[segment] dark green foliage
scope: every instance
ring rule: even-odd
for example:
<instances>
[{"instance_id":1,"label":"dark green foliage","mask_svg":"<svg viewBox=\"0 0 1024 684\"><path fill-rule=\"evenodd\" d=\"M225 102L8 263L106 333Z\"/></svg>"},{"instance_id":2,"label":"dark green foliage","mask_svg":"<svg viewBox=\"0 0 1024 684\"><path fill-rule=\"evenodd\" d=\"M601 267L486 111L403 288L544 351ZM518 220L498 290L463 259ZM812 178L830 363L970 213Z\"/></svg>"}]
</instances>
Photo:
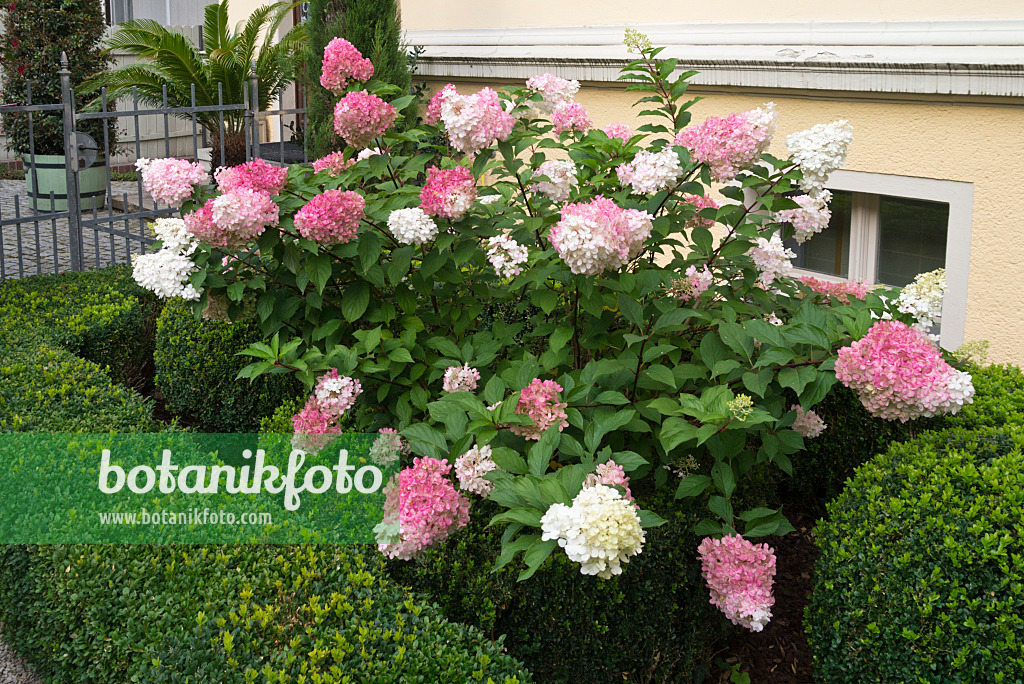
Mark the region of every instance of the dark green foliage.
<instances>
[{"instance_id":1,"label":"dark green foliage","mask_svg":"<svg viewBox=\"0 0 1024 684\"><path fill-rule=\"evenodd\" d=\"M1024 424L1024 374L1019 367L1009 365L991 365L983 368L973 367L966 370L971 373L976 392L973 404L966 405L954 416L949 417L946 422L952 426L971 428L987 426L1020 425Z\"/></svg>"},{"instance_id":2,"label":"dark green foliage","mask_svg":"<svg viewBox=\"0 0 1024 684\"><path fill-rule=\"evenodd\" d=\"M250 344L264 339L260 330L253 319L231 322L196 320L190 306L179 302L166 305L157 323L155 362L157 387L165 399L168 410L209 432L257 432L262 419L272 415L283 402L302 394L301 384L290 375L266 375L251 383L248 379L237 379L237 375L252 359L236 355Z\"/></svg>"},{"instance_id":3,"label":"dark green foliage","mask_svg":"<svg viewBox=\"0 0 1024 684\"><path fill-rule=\"evenodd\" d=\"M643 552L623 566L623 574L608 581L580 574L579 566L559 552L528 581L518 583L519 563L513 563L494 574L490 571L499 552L501 531L484 525L498 509L487 500L474 504L471 523L442 547L427 551L416 562L393 561L388 565L393 576L428 594L450 619L471 624L493 635L505 634L509 651L526 663L541 681L602 684L615 681L656 682L685 682L707 671L713 645L724 633L724 618L711 606L696 557L697 538L691 531L699 516L697 503L673 502L669 494L643 504L670 520L667 525L646 530L647 539Z\"/></svg>"},{"instance_id":4,"label":"dark green foliage","mask_svg":"<svg viewBox=\"0 0 1024 684\"><path fill-rule=\"evenodd\" d=\"M245 672L261 673L258 681L295 682L303 671L308 681L343 682L335 667L359 682L485 682L489 676L497 683L529 682L530 677L523 667L477 631L450 623L402 589L381 578L376 558L366 561L358 550L335 547L231 546L221 547L141 546L5 547L0 552L0 615L11 643L31 660L45 680L65 682L246 682ZM325 678L310 678L319 671Z\"/></svg>"},{"instance_id":5,"label":"dark green foliage","mask_svg":"<svg viewBox=\"0 0 1024 684\"><path fill-rule=\"evenodd\" d=\"M844 493L828 507L828 519L819 525L816 540L822 552L815 569L815 588L805 618L818 682L1024 682L1024 455L1024 430L1017 426L971 431L959 428L926 434L890 449L859 469Z\"/></svg>"},{"instance_id":6,"label":"dark green foliage","mask_svg":"<svg viewBox=\"0 0 1024 684\"><path fill-rule=\"evenodd\" d=\"M344 149L344 142L333 131L333 110L338 98L320 85L320 78L324 48L335 36L347 39L374 64L374 79L398 86L404 90L409 88L411 78L405 54L402 49L400 12L398 0L311 0L309 4L309 18L306 23L308 42L308 48L304 55L304 69L307 98L307 116L306 146L309 159L317 159L333 151Z\"/></svg>"},{"instance_id":7,"label":"dark green foliage","mask_svg":"<svg viewBox=\"0 0 1024 684\"><path fill-rule=\"evenodd\" d=\"M26 80L30 83L33 104L60 104L60 59L62 51L67 53L73 88L88 78L107 69L113 59L102 52L101 43L106 27L101 3L94 0L15 0L3 15L3 38L0 47L4 86L3 102L13 104L26 103ZM60 111L33 115L34 154L64 155L62 116ZM11 150L20 155L30 155L29 128L27 114L8 113L3 115L3 126ZM103 123L98 120L79 123L78 128L103 144ZM111 143L116 142L117 126L107 125ZM76 106L83 106L86 98L78 96Z\"/></svg>"},{"instance_id":8,"label":"dark green foliage","mask_svg":"<svg viewBox=\"0 0 1024 684\"><path fill-rule=\"evenodd\" d=\"M137 287L125 267L38 277L6 281L0 288L0 431L73 431L94 432L147 430L151 425L152 404L134 391L117 384L141 387L151 371L153 330L158 304L151 294Z\"/></svg>"}]
</instances>

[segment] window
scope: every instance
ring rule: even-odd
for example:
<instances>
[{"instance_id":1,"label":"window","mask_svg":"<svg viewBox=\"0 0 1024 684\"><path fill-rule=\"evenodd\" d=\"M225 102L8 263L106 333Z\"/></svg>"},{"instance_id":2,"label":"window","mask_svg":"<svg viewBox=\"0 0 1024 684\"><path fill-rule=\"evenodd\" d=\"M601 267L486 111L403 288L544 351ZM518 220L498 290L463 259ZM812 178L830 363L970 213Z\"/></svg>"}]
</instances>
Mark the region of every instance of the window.
<instances>
[{"instance_id":1,"label":"window","mask_svg":"<svg viewBox=\"0 0 1024 684\"><path fill-rule=\"evenodd\" d=\"M962 343L966 312L973 192L973 184L967 183L838 170L830 177L828 186L832 193L832 218L829 227L800 246L791 240L786 243L797 255L792 263L803 274L834 280L859 280L901 287L911 282L917 274L945 267L948 288L943 307L941 342L944 347L954 349Z\"/></svg>"},{"instance_id":2,"label":"window","mask_svg":"<svg viewBox=\"0 0 1024 684\"><path fill-rule=\"evenodd\" d=\"M133 6L133 0L107 0L106 4L108 24L112 26L134 19Z\"/></svg>"}]
</instances>

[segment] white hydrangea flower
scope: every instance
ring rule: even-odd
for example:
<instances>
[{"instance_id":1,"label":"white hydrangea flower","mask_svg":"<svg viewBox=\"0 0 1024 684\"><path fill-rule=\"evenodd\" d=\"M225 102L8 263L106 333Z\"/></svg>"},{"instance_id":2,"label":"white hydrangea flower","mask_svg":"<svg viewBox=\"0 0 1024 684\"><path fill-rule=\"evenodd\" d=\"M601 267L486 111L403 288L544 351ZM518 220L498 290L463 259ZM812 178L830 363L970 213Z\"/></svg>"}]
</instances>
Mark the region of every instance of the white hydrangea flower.
<instances>
[{"instance_id":1,"label":"white hydrangea flower","mask_svg":"<svg viewBox=\"0 0 1024 684\"><path fill-rule=\"evenodd\" d=\"M818 124L810 129L793 134L787 138L786 145L792 152L792 161L798 165L803 173L803 178L800 183L801 188L809 195L815 197L823 191L829 175L844 165L848 147L852 140L852 127L845 119L827 124Z\"/></svg>"},{"instance_id":2,"label":"white hydrangea flower","mask_svg":"<svg viewBox=\"0 0 1024 684\"><path fill-rule=\"evenodd\" d=\"M621 564L642 551L645 537L636 508L614 488L601 484L581 490L570 507L560 504L553 504L541 519L542 540L556 539L571 560L581 564L581 574L594 575L607 579L622 572Z\"/></svg>"},{"instance_id":3,"label":"white hydrangea flower","mask_svg":"<svg viewBox=\"0 0 1024 684\"><path fill-rule=\"evenodd\" d=\"M381 149L377 148L365 148L356 155L356 162L364 160L377 155L383 155L384 153Z\"/></svg>"},{"instance_id":4,"label":"white hydrangea flower","mask_svg":"<svg viewBox=\"0 0 1024 684\"><path fill-rule=\"evenodd\" d=\"M505 235L500 235L488 239L488 259L497 273L504 278L511 278L520 274L522 270L521 266L527 262L529 256L528 249L513 239Z\"/></svg>"},{"instance_id":5,"label":"white hydrangea flower","mask_svg":"<svg viewBox=\"0 0 1024 684\"><path fill-rule=\"evenodd\" d=\"M498 194L494 194L490 195L486 195L478 197L478 202L483 205L488 205L498 201L502 199L502 195Z\"/></svg>"},{"instance_id":6,"label":"white hydrangea flower","mask_svg":"<svg viewBox=\"0 0 1024 684\"><path fill-rule=\"evenodd\" d=\"M635 194L649 194L673 187L683 173L678 156L671 146L659 152L639 151L633 160L618 167L617 174L621 183L630 186Z\"/></svg>"},{"instance_id":7,"label":"white hydrangea flower","mask_svg":"<svg viewBox=\"0 0 1024 684\"><path fill-rule=\"evenodd\" d=\"M199 241L186 230L184 219L164 217L156 219L152 227L158 239L162 242L163 248L184 255L191 255L199 245Z\"/></svg>"},{"instance_id":8,"label":"white hydrangea flower","mask_svg":"<svg viewBox=\"0 0 1024 684\"><path fill-rule=\"evenodd\" d=\"M561 160L549 160L542 163L533 174L534 179L545 175L549 180L533 180L533 191L541 194L558 203L566 201L570 196L572 188L578 186L577 169L573 162Z\"/></svg>"},{"instance_id":9,"label":"white hydrangea flower","mask_svg":"<svg viewBox=\"0 0 1024 684\"><path fill-rule=\"evenodd\" d=\"M975 392L971 375L965 371L953 370L948 381L949 396L941 405L937 407L934 415L953 414L957 413L963 405L972 403Z\"/></svg>"},{"instance_id":10,"label":"white hydrangea flower","mask_svg":"<svg viewBox=\"0 0 1024 684\"><path fill-rule=\"evenodd\" d=\"M484 474L498 469L498 465L494 461L492 457L492 448L488 445L480 447L474 446L456 460L454 469L460 484L461 489L474 493L485 498L493 488L493 483L483 478Z\"/></svg>"},{"instance_id":11,"label":"white hydrangea flower","mask_svg":"<svg viewBox=\"0 0 1024 684\"><path fill-rule=\"evenodd\" d=\"M753 260L761 275L758 280L762 286L767 287L777 278L791 275L793 271L791 260L797 256L792 250L787 249L778 234L773 234L770 240L762 237L757 238L757 245L749 249L747 253Z\"/></svg>"},{"instance_id":12,"label":"white hydrangea flower","mask_svg":"<svg viewBox=\"0 0 1024 684\"><path fill-rule=\"evenodd\" d=\"M187 300L198 300L201 294L186 280L197 269L193 261L187 256L170 249L162 249L156 252L132 256L133 270L133 278L143 288L153 292L159 297L165 299L180 297Z\"/></svg>"},{"instance_id":13,"label":"white hydrangea flower","mask_svg":"<svg viewBox=\"0 0 1024 684\"><path fill-rule=\"evenodd\" d=\"M930 272L919 274L912 283L904 287L896 302L896 306L899 312L912 315L915 319L913 327L927 333L931 330L941 316L943 300L947 287L944 269L937 269Z\"/></svg>"},{"instance_id":14,"label":"white hydrangea flower","mask_svg":"<svg viewBox=\"0 0 1024 684\"><path fill-rule=\"evenodd\" d=\"M403 244L414 245L420 245L432 240L438 235L438 228L433 219L420 208L409 208L392 211L387 222L388 227L396 240Z\"/></svg>"},{"instance_id":15,"label":"white hydrangea flower","mask_svg":"<svg viewBox=\"0 0 1024 684\"><path fill-rule=\"evenodd\" d=\"M792 199L801 206L797 209L783 210L776 213L776 220L781 223L791 223L795 231L793 236L797 243L801 244L828 227L831 220L831 211L828 204L833 196L828 190L824 190L816 197L804 194Z\"/></svg>"}]
</instances>

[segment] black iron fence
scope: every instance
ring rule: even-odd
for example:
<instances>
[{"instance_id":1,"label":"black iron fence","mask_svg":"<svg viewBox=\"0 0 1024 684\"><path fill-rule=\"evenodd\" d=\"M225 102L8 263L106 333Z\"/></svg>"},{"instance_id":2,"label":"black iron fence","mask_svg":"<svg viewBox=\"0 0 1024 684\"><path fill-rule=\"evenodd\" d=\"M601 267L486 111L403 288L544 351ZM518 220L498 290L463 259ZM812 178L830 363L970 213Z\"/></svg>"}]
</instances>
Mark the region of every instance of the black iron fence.
<instances>
[{"instance_id":1,"label":"black iron fence","mask_svg":"<svg viewBox=\"0 0 1024 684\"><path fill-rule=\"evenodd\" d=\"M117 143L134 147L134 159L142 157L140 119L157 116L162 122L165 156L171 157L170 120L174 118L191 121L192 159L210 164L210 171L229 162L229 120L236 120L241 113L246 160L260 158L282 165L307 161L304 142L285 142L286 131L300 131L305 108L283 108L284 92L278 92L278 109L259 111L255 65L242 103L224 104L223 85L218 85L218 105L197 105L194 84L189 107L169 107L166 86L161 107L142 107L136 91L117 110L109 105L105 91L101 91L99 111L76 111L67 58L62 55L60 103L35 104L27 83L25 104L0 107L3 113L21 113L27 117L29 154L23 159L26 178L23 186L19 181L4 181L0 197L0 279L97 267L129 262L132 254L146 252L156 239L149 226L155 218L177 215L177 207L162 206L147 195L139 173L133 181L115 180L112 170L115 149L107 125L103 127L103 140L95 140L77 130L81 122L98 120L113 125L126 118L134 121L132 140ZM41 114L62 114L64 159L41 161L35 151L34 118ZM261 120L277 116L279 141L261 142ZM199 123L196 115L217 112L218 130L209 130ZM62 192L46 185L63 175Z\"/></svg>"}]
</instances>

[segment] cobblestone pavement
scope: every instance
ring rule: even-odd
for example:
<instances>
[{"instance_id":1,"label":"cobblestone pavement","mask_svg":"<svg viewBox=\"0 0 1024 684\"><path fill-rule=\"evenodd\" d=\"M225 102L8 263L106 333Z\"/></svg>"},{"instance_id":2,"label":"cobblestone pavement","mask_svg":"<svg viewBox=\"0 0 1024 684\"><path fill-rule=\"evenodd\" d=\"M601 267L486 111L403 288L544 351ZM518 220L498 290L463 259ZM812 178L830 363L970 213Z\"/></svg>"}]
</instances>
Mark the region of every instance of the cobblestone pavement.
<instances>
[{"instance_id":1,"label":"cobblestone pavement","mask_svg":"<svg viewBox=\"0 0 1024 684\"><path fill-rule=\"evenodd\" d=\"M0 634L0 684L42 684L41 678L35 673L30 664L19 656L3 639Z\"/></svg>"},{"instance_id":2,"label":"cobblestone pavement","mask_svg":"<svg viewBox=\"0 0 1024 684\"><path fill-rule=\"evenodd\" d=\"M19 217L27 218L26 222L0 227L0 279L70 270L70 242L67 218L50 218L43 211L38 215L32 211L24 180L2 180L0 184L0 219L5 221ZM110 226L115 230L137 235L141 233L153 237L144 222L117 220L126 204L131 212L139 207L139 190L136 182L120 181L112 183L113 202L109 202L107 207L93 211L86 208L82 216L85 221L113 218L99 225L83 225L83 258L87 268L128 262L131 254L144 251L144 246L138 241L110 233L101 229ZM151 198L143 191L143 206L148 209L155 208Z\"/></svg>"}]
</instances>

